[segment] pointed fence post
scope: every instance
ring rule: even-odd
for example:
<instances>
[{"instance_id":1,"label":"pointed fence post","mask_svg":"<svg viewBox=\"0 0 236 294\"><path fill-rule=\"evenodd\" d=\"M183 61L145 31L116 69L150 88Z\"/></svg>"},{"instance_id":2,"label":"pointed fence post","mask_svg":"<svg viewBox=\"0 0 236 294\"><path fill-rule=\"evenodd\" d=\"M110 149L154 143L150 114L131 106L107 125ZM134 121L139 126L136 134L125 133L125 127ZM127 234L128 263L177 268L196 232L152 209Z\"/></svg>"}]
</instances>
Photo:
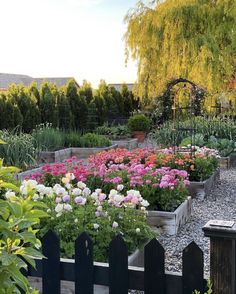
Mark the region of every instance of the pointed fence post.
<instances>
[{"instance_id":1,"label":"pointed fence post","mask_svg":"<svg viewBox=\"0 0 236 294\"><path fill-rule=\"evenodd\" d=\"M204 280L204 266L203 253L201 249L199 248L195 242L191 242L183 251L183 257L182 255L183 261L183 294L186 294L193 293L194 290L198 290L201 294L202 292L203 294L205 285Z\"/></svg>"},{"instance_id":2,"label":"pointed fence post","mask_svg":"<svg viewBox=\"0 0 236 294\"><path fill-rule=\"evenodd\" d=\"M145 246L144 259L144 269L145 267L144 276L144 284L145 294L164 294L166 290L165 283L165 253L164 249L161 244L156 240L158 239L153 239Z\"/></svg>"},{"instance_id":3,"label":"pointed fence post","mask_svg":"<svg viewBox=\"0 0 236 294\"><path fill-rule=\"evenodd\" d=\"M210 277L213 284L213 294L236 294L236 274L235 270L236 260L235 255L236 225L234 221L228 221L210 220L203 228L204 234L206 237L210 237Z\"/></svg>"},{"instance_id":4,"label":"pointed fence post","mask_svg":"<svg viewBox=\"0 0 236 294\"><path fill-rule=\"evenodd\" d=\"M93 294L93 243L90 237L84 232L79 236L75 242L75 294Z\"/></svg>"},{"instance_id":5,"label":"pointed fence post","mask_svg":"<svg viewBox=\"0 0 236 294\"><path fill-rule=\"evenodd\" d=\"M128 272L128 252L127 247L121 235L117 235L110 243L109 248L109 294L127 294L128 292L129 279Z\"/></svg>"},{"instance_id":6,"label":"pointed fence post","mask_svg":"<svg viewBox=\"0 0 236 294\"><path fill-rule=\"evenodd\" d=\"M46 294L52 293L55 294L60 294L61 287L60 284L60 241L58 236L51 230L50 230L43 236L42 241L42 252L45 257L47 257L42 260L42 268L43 274L42 272L43 293Z\"/></svg>"}]
</instances>

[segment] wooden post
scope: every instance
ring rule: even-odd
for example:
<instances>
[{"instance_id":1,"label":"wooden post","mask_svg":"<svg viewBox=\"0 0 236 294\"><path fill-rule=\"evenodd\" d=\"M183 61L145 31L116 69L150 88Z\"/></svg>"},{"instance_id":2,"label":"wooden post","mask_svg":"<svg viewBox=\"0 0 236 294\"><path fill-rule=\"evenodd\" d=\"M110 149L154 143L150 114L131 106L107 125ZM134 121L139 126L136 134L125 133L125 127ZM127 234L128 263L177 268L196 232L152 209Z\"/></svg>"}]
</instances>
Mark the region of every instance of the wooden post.
<instances>
[{"instance_id":1,"label":"wooden post","mask_svg":"<svg viewBox=\"0 0 236 294\"><path fill-rule=\"evenodd\" d=\"M210 237L210 278L213 285L213 294L236 294L235 275L235 267L236 263L235 254L236 227L235 221L214 221L210 220L203 228L204 234L206 237Z\"/></svg>"}]
</instances>

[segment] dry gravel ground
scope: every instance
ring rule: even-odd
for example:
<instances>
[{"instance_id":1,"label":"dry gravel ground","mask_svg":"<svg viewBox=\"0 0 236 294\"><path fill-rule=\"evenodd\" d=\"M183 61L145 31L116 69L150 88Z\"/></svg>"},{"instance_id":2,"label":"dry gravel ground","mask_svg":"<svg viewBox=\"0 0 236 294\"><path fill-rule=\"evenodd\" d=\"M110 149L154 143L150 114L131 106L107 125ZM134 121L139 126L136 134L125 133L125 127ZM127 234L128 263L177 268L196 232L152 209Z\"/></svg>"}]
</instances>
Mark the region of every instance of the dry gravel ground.
<instances>
[{"instance_id":1,"label":"dry gravel ground","mask_svg":"<svg viewBox=\"0 0 236 294\"><path fill-rule=\"evenodd\" d=\"M166 270L170 271L181 272L182 270L182 251L190 242L195 241L199 247L203 250L205 263L204 268L207 277L209 274L209 239L203 236L202 228L210 219L227 220L232 220L236 221L236 169L230 169L228 170L221 170L220 181L211 192L209 196L203 200L197 199L193 199L193 212L191 217L187 223L182 227L176 236L167 236L163 235L158 238L160 242L166 250Z\"/></svg>"}]
</instances>

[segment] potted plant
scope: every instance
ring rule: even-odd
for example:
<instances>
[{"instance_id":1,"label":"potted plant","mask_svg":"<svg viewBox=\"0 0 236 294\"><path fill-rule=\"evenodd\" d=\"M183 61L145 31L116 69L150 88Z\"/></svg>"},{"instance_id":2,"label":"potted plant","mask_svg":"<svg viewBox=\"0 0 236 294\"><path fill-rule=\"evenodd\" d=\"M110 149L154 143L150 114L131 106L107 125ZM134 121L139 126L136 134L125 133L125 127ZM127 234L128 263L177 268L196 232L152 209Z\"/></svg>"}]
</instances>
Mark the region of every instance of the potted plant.
<instances>
[{"instance_id":1,"label":"potted plant","mask_svg":"<svg viewBox=\"0 0 236 294\"><path fill-rule=\"evenodd\" d=\"M151 125L149 118L142 114L137 114L129 118L128 123L128 127L133 137L138 139L138 142L143 143L145 138L146 133L150 128L150 123Z\"/></svg>"}]
</instances>

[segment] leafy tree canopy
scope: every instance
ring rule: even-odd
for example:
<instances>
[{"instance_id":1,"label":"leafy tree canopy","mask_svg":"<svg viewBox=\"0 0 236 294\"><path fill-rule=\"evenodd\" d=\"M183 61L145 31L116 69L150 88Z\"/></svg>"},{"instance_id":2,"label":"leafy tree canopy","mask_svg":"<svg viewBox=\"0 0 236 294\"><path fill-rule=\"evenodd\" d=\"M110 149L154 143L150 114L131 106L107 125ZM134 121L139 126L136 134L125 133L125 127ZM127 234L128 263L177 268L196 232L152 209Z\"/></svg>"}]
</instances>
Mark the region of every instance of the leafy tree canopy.
<instances>
[{"instance_id":1,"label":"leafy tree canopy","mask_svg":"<svg viewBox=\"0 0 236 294\"><path fill-rule=\"evenodd\" d=\"M135 8L128 13L125 19L128 25L125 36L127 52L127 58L131 57L138 61L138 80L137 93L140 97L161 95L168 81L174 79L185 78L204 87L210 92L219 92L227 90L230 81L236 77L236 0L155 0L147 5L143 2L139 1Z\"/></svg>"}]
</instances>

